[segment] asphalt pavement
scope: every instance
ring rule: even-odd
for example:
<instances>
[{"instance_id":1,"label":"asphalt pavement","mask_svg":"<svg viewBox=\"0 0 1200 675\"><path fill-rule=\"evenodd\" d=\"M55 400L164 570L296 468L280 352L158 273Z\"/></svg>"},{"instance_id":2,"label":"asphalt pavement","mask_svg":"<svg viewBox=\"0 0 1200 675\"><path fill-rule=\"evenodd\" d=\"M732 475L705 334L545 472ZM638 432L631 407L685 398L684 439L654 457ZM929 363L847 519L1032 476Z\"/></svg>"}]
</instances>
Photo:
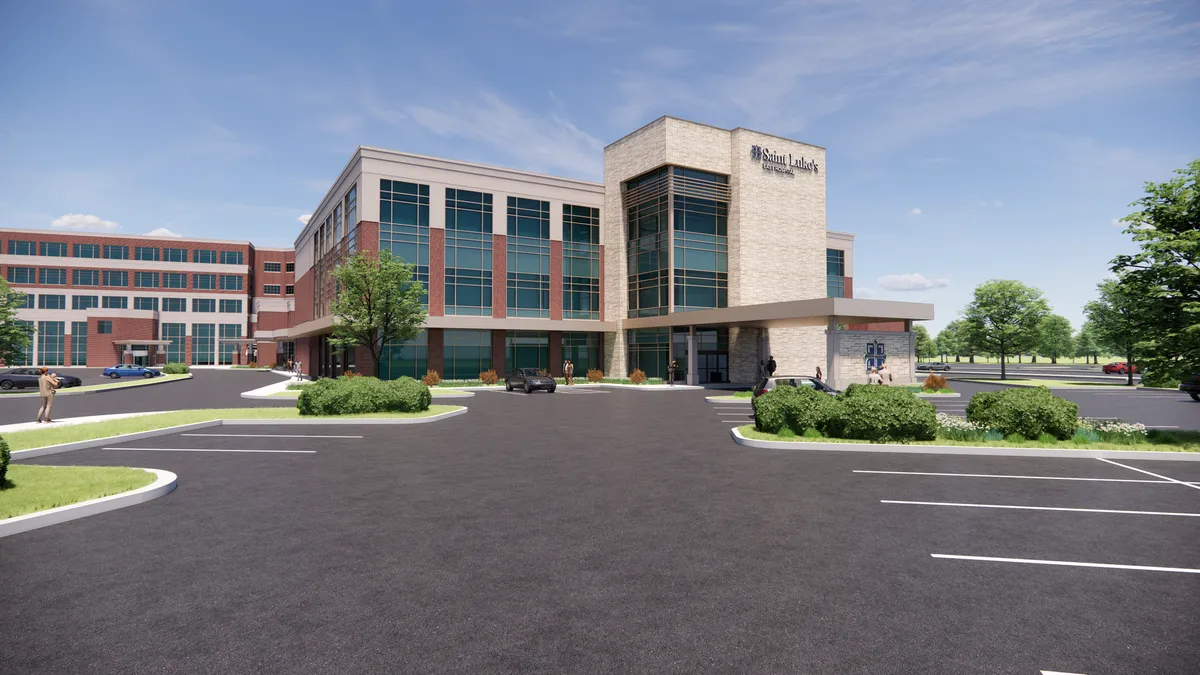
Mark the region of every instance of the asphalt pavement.
<instances>
[{"instance_id":1,"label":"asphalt pavement","mask_svg":"<svg viewBox=\"0 0 1200 675\"><path fill-rule=\"evenodd\" d=\"M43 463L146 466L177 472L179 489L153 502L0 539L1 630L6 673L132 672L809 673L1193 673L1200 660L1200 520L1200 463L1127 461L1127 467L1092 459L996 458L753 450L731 443L728 422L700 391L576 393L509 395L483 391L469 401L469 414L429 425L229 426L41 458Z\"/></svg>"}]
</instances>

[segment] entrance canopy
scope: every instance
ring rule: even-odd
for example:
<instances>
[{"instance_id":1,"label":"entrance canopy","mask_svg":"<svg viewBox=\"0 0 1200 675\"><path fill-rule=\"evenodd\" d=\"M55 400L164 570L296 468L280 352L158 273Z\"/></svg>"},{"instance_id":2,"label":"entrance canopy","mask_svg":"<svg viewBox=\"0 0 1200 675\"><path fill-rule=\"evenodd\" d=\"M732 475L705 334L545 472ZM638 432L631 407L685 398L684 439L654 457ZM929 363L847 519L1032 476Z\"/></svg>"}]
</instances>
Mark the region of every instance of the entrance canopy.
<instances>
[{"instance_id":1,"label":"entrance canopy","mask_svg":"<svg viewBox=\"0 0 1200 675\"><path fill-rule=\"evenodd\" d=\"M812 299L673 313L661 316L624 319L623 328L633 329L687 326L739 326L764 328L820 325L835 320L840 323L863 323L930 320L934 318L933 304L875 300L854 298L819 298Z\"/></svg>"}]
</instances>

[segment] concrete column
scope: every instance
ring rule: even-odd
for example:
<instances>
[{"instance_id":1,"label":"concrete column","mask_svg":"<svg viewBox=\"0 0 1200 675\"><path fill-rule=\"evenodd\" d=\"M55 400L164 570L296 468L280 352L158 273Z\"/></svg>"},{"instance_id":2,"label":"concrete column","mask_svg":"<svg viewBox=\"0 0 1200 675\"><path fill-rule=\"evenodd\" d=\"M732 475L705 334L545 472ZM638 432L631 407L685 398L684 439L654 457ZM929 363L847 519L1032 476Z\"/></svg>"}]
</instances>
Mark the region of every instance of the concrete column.
<instances>
[{"instance_id":1,"label":"concrete column","mask_svg":"<svg viewBox=\"0 0 1200 675\"><path fill-rule=\"evenodd\" d=\"M698 385L698 374L696 370L697 357L695 327L690 325L687 340L687 374L686 385Z\"/></svg>"},{"instance_id":2,"label":"concrete column","mask_svg":"<svg viewBox=\"0 0 1200 675\"><path fill-rule=\"evenodd\" d=\"M830 317L826 333L827 339L827 349L825 375L825 380L828 385L836 389L840 388L837 382L837 373L840 366L840 352L839 335L837 331L838 322L836 317Z\"/></svg>"},{"instance_id":3,"label":"concrete column","mask_svg":"<svg viewBox=\"0 0 1200 675\"><path fill-rule=\"evenodd\" d=\"M912 320L904 320L904 329L907 333L908 337L909 355L909 373L908 382L912 383L916 382L916 366L915 341L915 335L912 331Z\"/></svg>"}]
</instances>

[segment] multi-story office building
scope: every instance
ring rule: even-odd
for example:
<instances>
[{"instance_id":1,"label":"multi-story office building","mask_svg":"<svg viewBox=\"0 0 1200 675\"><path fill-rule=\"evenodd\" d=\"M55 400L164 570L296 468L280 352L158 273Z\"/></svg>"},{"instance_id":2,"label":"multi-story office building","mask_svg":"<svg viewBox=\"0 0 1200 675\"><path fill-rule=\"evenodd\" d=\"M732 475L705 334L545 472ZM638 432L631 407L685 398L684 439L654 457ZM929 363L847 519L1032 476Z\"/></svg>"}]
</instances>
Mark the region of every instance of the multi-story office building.
<instances>
[{"instance_id":1,"label":"multi-story office building","mask_svg":"<svg viewBox=\"0 0 1200 675\"><path fill-rule=\"evenodd\" d=\"M774 355L782 373L804 374L821 367L836 386L863 379L868 368L887 362L894 375L906 380L914 376L912 321L933 318L932 305L853 298L853 235L826 230L825 149L745 129L727 130L665 116L605 147L603 184L369 148L359 148L296 241L297 301L291 337L307 372L333 376L348 369L369 370L367 350L338 349L327 343L334 321L328 306L334 292L330 271L355 251L389 250L413 264L429 295L427 328L415 340L386 347L381 370L384 377L420 376L432 368L448 379L473 378L488 368L502 373L517 367L543 367L557 374L565 357L573 360L579 374L592 367L623 376L637 367L652 376L664 376L672 358L679 363L678 377L693 383L753 381L760 363Z\"/></svg>"},{"instance_id":2,"label":"multi-story office building","mask_svg":"<svg viewBox=\"0 0 1200 675\"><path fill-rule=\"evenodd\" d=\"M18 319L35 330L23 364L100 367L126 362L154 364L176 361L197 365L238 364L256 360L273 364L288 354L292 344L285 339L294 300L294 256L292 250L257 248L248 242L11 229L0 229L0 266L12 290L24 294L25 307L18 311Z\"/></svg>"}]
</instances>

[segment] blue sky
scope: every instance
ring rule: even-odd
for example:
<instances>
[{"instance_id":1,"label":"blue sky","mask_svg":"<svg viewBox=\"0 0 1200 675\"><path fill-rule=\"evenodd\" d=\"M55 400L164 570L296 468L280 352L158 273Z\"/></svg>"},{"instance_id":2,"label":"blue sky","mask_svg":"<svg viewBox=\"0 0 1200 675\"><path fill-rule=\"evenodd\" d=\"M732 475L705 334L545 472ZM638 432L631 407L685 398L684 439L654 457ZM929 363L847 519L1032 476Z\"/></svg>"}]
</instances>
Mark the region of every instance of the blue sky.
<instances>
[{"instance_id":1,"label":"blue sky","mask_svg":"<svg viewBox=\"0 0 1200 675\"><path fill-rule=\"evenodd\" d=\"M0 169L0 224L16 227L70 226L141 234L163 228L187 236L251 239L262 245L289 245L355 147L361 144L599 180L603 146L662 114L783 135L828 148L828 226L856 234L856 294L937 304L935 331L955 316L977 284L990 278L1017 278L1045 290L1054 308L1076 324L1112 256L1131 247L1115 220L1127 214L1146 180L1162 181L1200 153L1200 5L1190 2L969 2L900 0L893 2L654 2L555 0L540 2L186 2L52 1L4 4L0 15Z\"/></svg>"}]
</instances>

